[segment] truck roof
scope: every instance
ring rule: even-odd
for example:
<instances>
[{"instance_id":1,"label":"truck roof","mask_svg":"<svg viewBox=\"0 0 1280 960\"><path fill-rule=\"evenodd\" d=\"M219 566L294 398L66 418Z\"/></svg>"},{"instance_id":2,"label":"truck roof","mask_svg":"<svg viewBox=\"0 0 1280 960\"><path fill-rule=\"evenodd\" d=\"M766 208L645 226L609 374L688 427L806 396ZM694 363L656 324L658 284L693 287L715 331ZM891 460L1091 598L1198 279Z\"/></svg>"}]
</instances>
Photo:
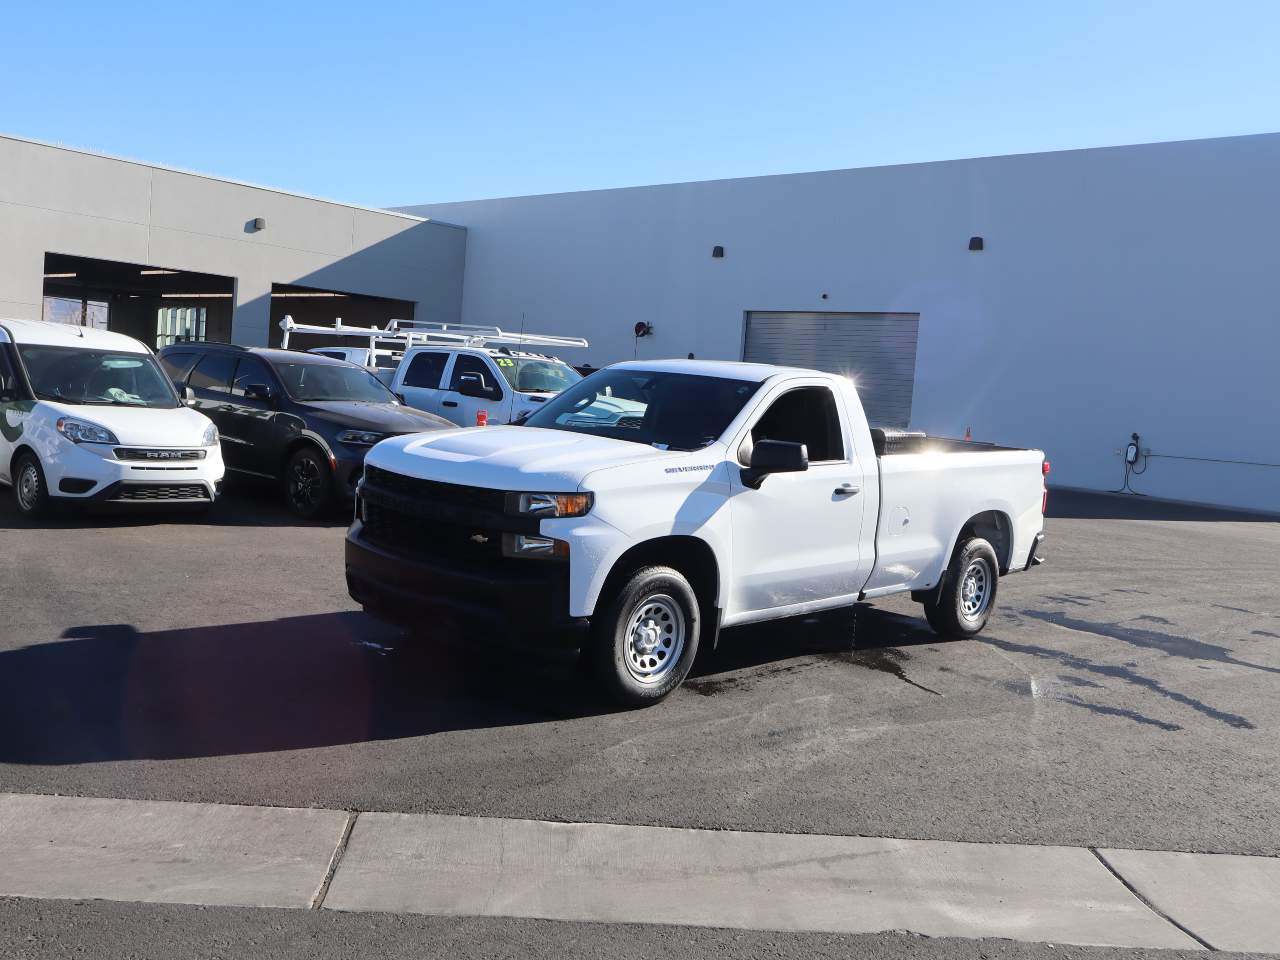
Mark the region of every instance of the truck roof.
<instances>
[{"instance_id":1,"label":"truck roof","mask_svg":"<svg viewBox=\"0 0 1280 960\"><path fill-rule=\"evenodd\" d=\"M134 353L146 353L148 348L140 341L119 333L74 325L55 322L0 318L0 342L11 341L20 344L32 344L113 350Z\"/></svg>"},{"instance_id":2,"label":"truck roof","mask_svg":"<svg viewBox=\"0 0 1280 960\"><path fill-rule=\"evenodd\" d=\"M659 372L671 372L742 380L752 382L760 382L779 374L814 374L818 371L801 368L747 362L686 359L669 359L646 361L627 361L611 365L610 369L636 369Z\"/></svg>"}]
</instances>

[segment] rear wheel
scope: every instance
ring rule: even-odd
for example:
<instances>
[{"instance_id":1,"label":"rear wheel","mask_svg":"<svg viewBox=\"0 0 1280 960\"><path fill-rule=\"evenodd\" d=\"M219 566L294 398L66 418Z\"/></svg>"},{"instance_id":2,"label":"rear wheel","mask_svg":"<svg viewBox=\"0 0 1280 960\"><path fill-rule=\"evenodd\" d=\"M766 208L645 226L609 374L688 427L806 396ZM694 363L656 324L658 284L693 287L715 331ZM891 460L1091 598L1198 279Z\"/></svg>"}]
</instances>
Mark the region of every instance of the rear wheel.
<instances>
[{"instance_id":1,"label":"rear wheel","mask_svg":"<svg viewBox=\"0 0 1280 960\"><path fill-rule=\"evenodd\" d=\"M602 614L593 620L592 660L596 675L612 698L623 704L634 706L655 703L664 698L683 682L697 653L701 623L698 600L688 580L674 568L660 566L641 568L631 576Z\"/></svg>"},{"instance_id":2,"label":"rear wheel","mask_svg":"<svg viewBox=\"0 0 1280 960\"><path fill-rule=\"evenodd\" d=\"M995 603L999 572L998 561L993 547L985 539L973 537L960 544L945 575L945 581L935 600L924 602L925 616L930 625L938 635L963 639L976 635L985 627Z\"/></svg>"},{"instance_id":3,"label":"rear wheel","mask_svg":"<svg viewBox=\"0 0 1280 960\"><path fill-rule=\"evenodd\" d=\"M326 457L316 448L304 447L292 455L286 466L284 480L286 502L294 514L305 519L315 519L322 516L332 507L333 495L333 477Z\"/></svg>"},{"instance_id":4,"label":"rear wheel","mask_svg":"<svg viewBox=\"0 0 1280 960\"><path fill-rule=\"evenodd\" d=\"M36 456L29 452L23 452L15 459L13 474L13 486L16 504L21 514L34 519L47 515L50 507L48 491L43 471Z\"/></svg>"}]
</instances>

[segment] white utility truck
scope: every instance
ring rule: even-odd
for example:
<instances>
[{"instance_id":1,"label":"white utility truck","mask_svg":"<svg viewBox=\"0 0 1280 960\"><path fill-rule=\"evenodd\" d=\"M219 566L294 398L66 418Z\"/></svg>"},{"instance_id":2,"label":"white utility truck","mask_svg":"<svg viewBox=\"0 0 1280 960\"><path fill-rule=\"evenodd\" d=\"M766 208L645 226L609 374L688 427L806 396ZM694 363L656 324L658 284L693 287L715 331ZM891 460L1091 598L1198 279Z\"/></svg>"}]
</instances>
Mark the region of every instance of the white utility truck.
<instances>
[{"instance_id":1,"label":"white utility truck","mask_svg":"<svg viewBox=\"0 0 1280 960\"><path fill-rule=\"evenodd\" d=\"M742 363L673 360L623 363L596 372L545 403L521 425L388 438L370 450L345 551L348 592L374 616L410 627L423 626L441 612L460 624L469 643L505 641L524 659L560 650L585 652L609 693L625 703L658 701L682 683L700 646L715 645L721 627L808 613L909 590L936 632L948 637L969 637L981 631L992 611L999 576L1040 563L1047 463L1042 452L869 429L855 386L849 379L808 370Z\"/></svg>"},{"instance_id":2,"label":"white utility truck","mask_svg":"<svg viewBox=\"0 0 1280 960\"><path fill-rule=\"evenodd\" d=\"M349 326L338 319L332 327L299 324L286 316L279 326L284 331L282 345L288 349L291 334L301 333L367 339L367 348L318 347L310 351L364 364L407 405L439 416L460 426L511 423L530 415L553 396L581 379L581 374L555 356L530 351L532 347L584 348L590 345L584 338L508 331L498 327L419 321L391 320L385 328ZM398 350L385 349L388 344L395 344Z\"/></svg>"},{"instance_id":3,"label":"white utility truck","mask_svg":"<svg viewBox=\"0 0 1280 960\"><path fill-rule=\"evenodd\" d=\"M52 504L82 501L140 504L210 506L225 474L218 432L211 419L187 406L149 348L139 341L118 333L58 323L0 319L0 481L12 486L19 511L37 517Z\"/></svg>"}]
</instances>

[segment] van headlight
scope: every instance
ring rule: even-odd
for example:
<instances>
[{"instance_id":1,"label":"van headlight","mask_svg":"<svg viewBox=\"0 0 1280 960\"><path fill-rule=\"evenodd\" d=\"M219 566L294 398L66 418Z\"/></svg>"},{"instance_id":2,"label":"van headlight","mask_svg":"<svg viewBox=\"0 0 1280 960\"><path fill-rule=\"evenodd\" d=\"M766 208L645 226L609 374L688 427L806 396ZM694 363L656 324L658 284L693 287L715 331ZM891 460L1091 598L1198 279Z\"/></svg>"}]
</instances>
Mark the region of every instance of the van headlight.
<instances>
[{"instance_id":1,"label":"van headlight","mask_svg":"<svg viewBox=\"0 0 1280 960\"><path fill-rule=\"evenodd\" d=\"M508 493L507 504L507 514L540 518L560 518L584 516L592 509L594 497L592 493Z\"/></svg>"},{"instance_id":2,"label":"van headlight","mask_svg":"<svg viewBox=\"0 0 1280 960\"><path fill-rule=\"evenodd\" d=\"M355 446L373 446L385 438L384 434L375 432L356 430L345 430L338 435L337 440L344 444Z\"/></svg>"},{"instance_id":3,"label":"van headlight","mask_svg":"<svg viewBox=\"0 0 1280 960\"><path fill-rule=\"evenodd\" d=\"M61 417L56 422L56 428L59 433L74 443L90 443L115 444L119 442L114 434L105 428L93 423L69 417Z\"/></svg>"},{"instance_id":4,"label":"van headlight","mask_svg":"<svg viewBox=\"0 0 1280 960\"><path fill-rule=\"evenodd\" d=\"M215 424L210 422L204 432L201 444L205 447L211 447L218 446L220 441L219 433Z\"/></svg>"}]
</instances>

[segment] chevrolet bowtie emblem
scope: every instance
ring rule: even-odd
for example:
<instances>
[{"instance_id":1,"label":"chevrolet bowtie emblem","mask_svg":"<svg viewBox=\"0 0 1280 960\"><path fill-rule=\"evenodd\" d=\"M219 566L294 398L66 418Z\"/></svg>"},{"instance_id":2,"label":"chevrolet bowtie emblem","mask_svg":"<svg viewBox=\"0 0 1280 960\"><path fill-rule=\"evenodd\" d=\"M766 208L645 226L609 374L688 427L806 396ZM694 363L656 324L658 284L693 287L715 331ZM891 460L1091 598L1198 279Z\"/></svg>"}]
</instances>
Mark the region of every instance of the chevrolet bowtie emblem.
<instances>
[{"instance_id":1,"label":"chevrolet bowtie emblem","mask_svg":"<svg viewBox=\"0 0 1280 960\"><path fill-rule=\"evenodd\" d=\"M471 535L470 540L478 544L481 544L489 542L489 536L479 533Z\"/></svg>"}]
</instances>

